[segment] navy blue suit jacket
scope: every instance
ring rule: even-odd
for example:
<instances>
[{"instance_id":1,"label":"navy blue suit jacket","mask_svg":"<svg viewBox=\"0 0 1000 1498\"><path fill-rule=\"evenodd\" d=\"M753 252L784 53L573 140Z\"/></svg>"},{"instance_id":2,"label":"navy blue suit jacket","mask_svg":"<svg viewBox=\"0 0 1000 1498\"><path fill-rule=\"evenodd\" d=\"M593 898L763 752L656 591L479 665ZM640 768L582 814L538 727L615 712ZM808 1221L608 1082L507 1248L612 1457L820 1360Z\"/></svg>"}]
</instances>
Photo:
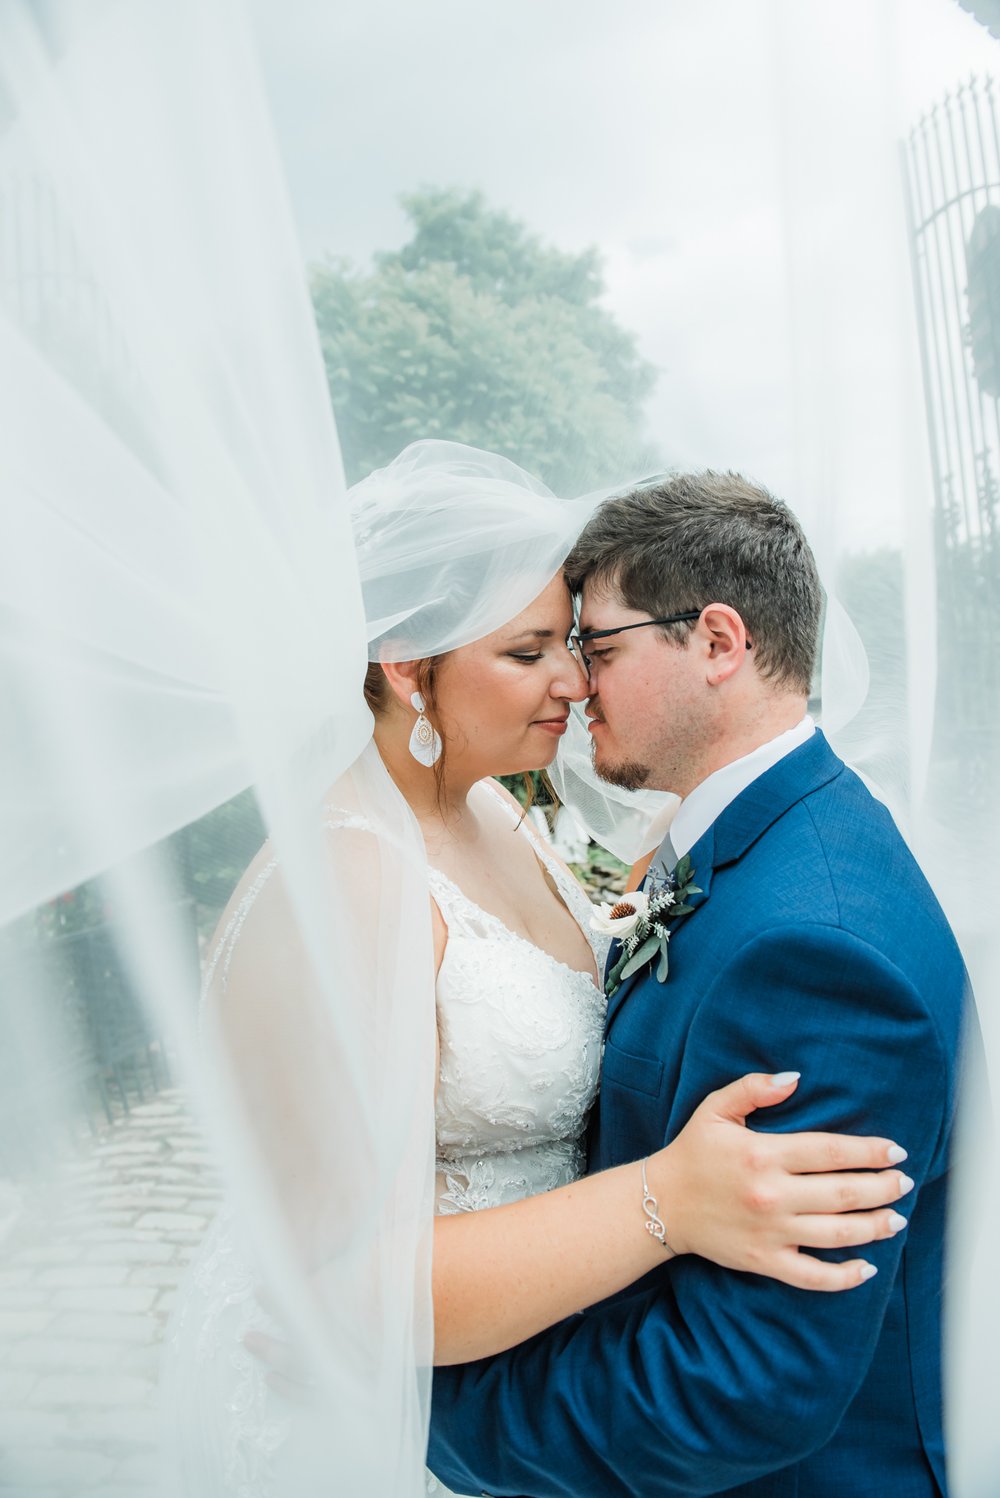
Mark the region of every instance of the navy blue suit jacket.
<instances>
[{"instance_id":1,"label":"navy blue suit jacket","mask_svg":"<svg viewBox=\"0 0 1000 1498\"><path fill-rule=\"evenodd\" d=\"M591 1170L635 1160L674 1138L705 1094L748 1071L800 1070L800 1087L788 1103L753 1116L756 1130L826 1129L893 1138L905 1145L916 1188L901 1204L910 1224L898 1237L860 1250L880 1271L862 1287L836 1294L806 1292L690 1256L673 1261L621 1294L501 1355L435 1373L429 1458L432 1469L456 1492L570 1498L688 1498L727 1491L748 1498L928 1498L946 1493L941 1405L940 1330L946 1186L966 982L961 956L940 908L887 812L817 734L744 790L690 852L701 894L670 940L670 979L662 986L648 970L625 983L610 1004L601 1089L592 1126Z\"/></svg>"}]
</instances>

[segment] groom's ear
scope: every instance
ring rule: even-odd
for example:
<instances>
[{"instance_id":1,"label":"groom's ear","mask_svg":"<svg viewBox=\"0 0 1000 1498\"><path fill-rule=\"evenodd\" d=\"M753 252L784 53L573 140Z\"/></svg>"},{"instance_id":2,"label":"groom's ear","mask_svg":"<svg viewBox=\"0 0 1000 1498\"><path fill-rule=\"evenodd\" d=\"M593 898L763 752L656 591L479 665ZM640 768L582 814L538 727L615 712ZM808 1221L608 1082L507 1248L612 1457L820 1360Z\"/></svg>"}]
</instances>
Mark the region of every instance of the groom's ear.
<instances>
[{"instance_id":1,"label":"groom's ear","mask_svg":"<svg viewBox=\"0 0 1000 1498\"><path fill-rule=\"evenodd\" d=\"M736 673L749 664L751 646L743 620L736 610L725 604L713 603L703 610L695 632L701 639L706 657L706 672L709 685L718 686L731 679Z\"/></svg>"}]
</instances>

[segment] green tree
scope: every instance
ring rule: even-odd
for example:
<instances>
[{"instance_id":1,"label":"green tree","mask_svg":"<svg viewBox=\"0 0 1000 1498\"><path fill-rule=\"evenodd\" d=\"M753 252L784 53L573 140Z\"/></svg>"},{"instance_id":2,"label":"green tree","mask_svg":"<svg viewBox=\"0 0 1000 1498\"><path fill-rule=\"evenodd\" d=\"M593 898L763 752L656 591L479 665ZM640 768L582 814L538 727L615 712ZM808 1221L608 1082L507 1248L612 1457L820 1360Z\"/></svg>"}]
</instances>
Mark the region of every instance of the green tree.
<instances>
[{"instance_id":1,"label":"green tree","mask_svg":"<svg viewBox=\"0 0 1000 1498\"><path fill-rule=\"evenodd\" d=\"M654 369L638 355L635 336L618 325L601 301L604 285L596 250L573 255L545 245L509 214L490 208L480 193L428 189L402 199L414 232L400 251L379 255L369 272L333 258L313 269L313 300L348 477L352 481L388 461L408 443L422 437L446 437L501 452L538 474L557 491L568 493L655 466L656 457L642 437L642 411L655 380Z\"/></svg>"}]
</instances>

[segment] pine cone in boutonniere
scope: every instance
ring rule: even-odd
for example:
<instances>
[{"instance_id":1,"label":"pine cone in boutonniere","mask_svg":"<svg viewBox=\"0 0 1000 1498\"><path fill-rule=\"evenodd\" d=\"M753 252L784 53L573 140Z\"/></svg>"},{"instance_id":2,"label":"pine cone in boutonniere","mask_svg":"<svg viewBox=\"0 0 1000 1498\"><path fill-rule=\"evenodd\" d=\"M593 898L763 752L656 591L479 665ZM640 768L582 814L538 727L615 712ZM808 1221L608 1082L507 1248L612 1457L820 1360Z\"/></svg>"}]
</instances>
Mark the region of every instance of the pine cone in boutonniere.
<instances>
[{"instance_id":1,"label":"pine cone in boutonniere","mask_svg":"<svg viewBox=\"0 0 1000 1498\"><path fill-rule=\"evenodd\" d=\"M673 874L665 881L650 880L648 890L625 893L615 904L601 904L591 917L591 928L620 940L621 948L618 959L608 972L605 987L608 998L612 997L622 983L658 958L656 975L659 982L665 983L668 976L668 947L671 925L693 911L687 897L702 891L694 882L695 873L687 854L679 861Z\"/></svg>"}]
</instances>

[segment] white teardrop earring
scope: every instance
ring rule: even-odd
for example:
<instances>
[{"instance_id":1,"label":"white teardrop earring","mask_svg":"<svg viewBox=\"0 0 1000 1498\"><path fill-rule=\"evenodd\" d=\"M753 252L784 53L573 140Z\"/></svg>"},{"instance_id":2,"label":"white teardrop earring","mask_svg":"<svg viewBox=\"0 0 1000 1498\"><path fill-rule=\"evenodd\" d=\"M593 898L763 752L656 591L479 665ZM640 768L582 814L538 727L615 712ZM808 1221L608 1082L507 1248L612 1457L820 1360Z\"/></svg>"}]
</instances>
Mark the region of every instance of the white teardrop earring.
<instances>
[{"instance_id":1,"label":"white teardrop earring","mask_svg":"<svg viewBox=\"0 0 1000 1498\"><path fill-rule=\"evenodd\" d=\"M427 767L432 767L441 756L443 746L441 738L424 714L425 702L421 693L415 691L411 696L411 704L418 713L409 741L409 753L421 764Z\"/></svg>"}]
</instances>

